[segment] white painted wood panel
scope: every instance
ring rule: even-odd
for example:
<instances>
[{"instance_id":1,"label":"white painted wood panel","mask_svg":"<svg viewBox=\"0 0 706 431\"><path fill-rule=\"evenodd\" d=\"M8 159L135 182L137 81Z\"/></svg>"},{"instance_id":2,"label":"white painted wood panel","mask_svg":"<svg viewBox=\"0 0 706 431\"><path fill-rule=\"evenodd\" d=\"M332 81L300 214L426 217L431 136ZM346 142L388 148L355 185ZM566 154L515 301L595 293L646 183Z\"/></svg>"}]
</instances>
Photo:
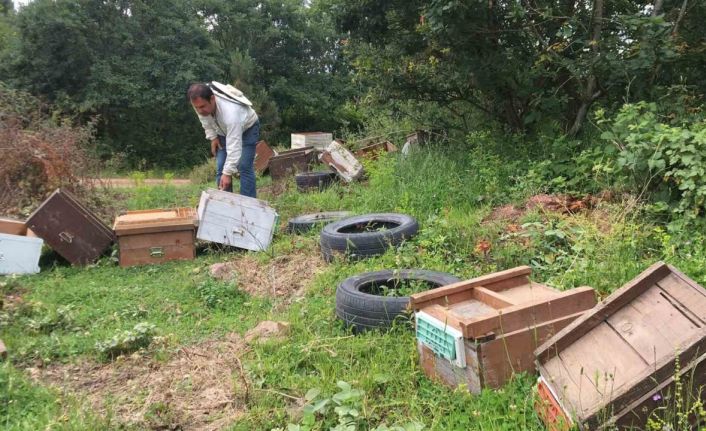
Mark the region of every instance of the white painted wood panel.
<instances>
[{"instance_id":1,"label":"white painted wood panel","mask_svg":"<svg viewBox=\"0 0 706 431\"><path fill-rule=\"evenodd\" d=\"M197 238L226 245L234 246L254 251L266 250L270 246L278 218L278 213L264 201L235 194L212 189L202 192L198 209L199 223Z\"/></svg>"},{"instance_id":2,"label":"white painted wood panel","mask_svg":"<svg viewBox=\"0 0 706 431\"><path fill-rule=\"evenodd\" d=\"M314 147L318 150L324 150L333 139L332 133L318 132L303 132L299 133L291 133L291 149L303 148L309 146Z\"/></svg>"},{"instance_id":3,"label":"white painted wood panel","mask_svg":"<svg viewBox=\"0 0 706 431\"><path fill-rule=\"evenodd\" d=\"M0 274L30 274L39 272L39 260L43 243L43 239L36 237L30 237L6 234L0 234Z\"/></svg>"}]
</instances>

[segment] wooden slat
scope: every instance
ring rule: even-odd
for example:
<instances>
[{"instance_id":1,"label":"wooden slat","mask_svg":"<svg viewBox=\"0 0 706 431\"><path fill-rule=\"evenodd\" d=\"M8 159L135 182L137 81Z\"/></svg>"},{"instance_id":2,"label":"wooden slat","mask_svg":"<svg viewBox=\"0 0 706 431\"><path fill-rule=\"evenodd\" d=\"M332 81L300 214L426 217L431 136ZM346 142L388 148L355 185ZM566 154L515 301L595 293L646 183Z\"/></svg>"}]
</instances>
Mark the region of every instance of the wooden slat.
<instances>
[{"instance_id":1,"label":"wooden slat","mask_svg":"<svg viewBox=\"0 0 706 431\"><path fill-rule=\"evenodd\" d=\"M492 291L499 292L504 291L515 288L521 286L530 284L529 275L523 275L519 276L488 283L482 286Z\"/></svg>"},{"instance_id":2,"label":"wooden slat","mask_svg":"<svg viewBox=\"0 0 706 431\"><path fill-rule=\"evenodd\" d=\"M625 285L616 291L589 312L565 328L537 349L535 354L540 362L546 361L550 357L556 354L588 332L624 306L643 293L669 273L670 268L662 262L657 262Z\"/></svg>"},{"instance_id":3,"label":"wooden slat","mask_svg":"<svg viewBox=\"0 0 706 431\"><path fill-rule=\"evenodd\" d=\"M477 287L473 289L473 297L478 300L496 309L499 309L515 305L516 303L511 301L511 300L503 295L488 289L484 287Z\"/></svg>"},{"instance_id":4,"label":"wooden slat","mask_svg":"<svg viewBox=\"0 0 706 431\"><path fill-rule=\"evenodd\" d=\"M562 292L557 297L550 300L541 300L509 307L499 310L496 315L471 319L464 319L461 324L465 338L478 338L490 333L508 333L522 328L531 326L563 316L590 309L596 304L595 293L591 287L581 287Z\"/></svg>"},{"instance_id":5,"label":"wooden slat","mask_svg":"<svg viewBox=\"0 0 706 431\"><path fill-rule=\"evenodd\" d=\"M26 223L23 221L0 217L0 233L8 234L13 235L25 235L27 231Z\"/></svg>"},{"instance_id":6,"label":"wooden slat","mask_svg":"<svg viewBox=\"0 0 706 431\"><path fill-rule=\"evenodd\" d=\"M656 285L615 313L607 319L608 324L627 342L637 351L646 363L654 365L659 358L672 355L698 328L666 299L661 295L662 290Z\"/></svg>"},{"instance_id":7,"label":"wooden slat","mask_svg":"<svg viewBox=\"0 0 706 431\"><path fill-rule=\"evenodd\" d=\"M522 266L482 276L468 280L455 283L424 292L422 292L411 295L411 305L413 310L418 310L424 307L425 303L459 293L479 286L483 286L511 278L526 276L531 274L531 268L527 266Z\"/></svg>"},{"instance_id":8,"label":"wooden slat","mask_svg":"<svg viewBox=\"0 0 706 431\"><path fill-rule=\"evenodd\" d=\"M659 360L655 367L645 367L642 372L616 390L613 396L613 401L606 406L607 411L622 411L646 393L653 392L655 387L660 383L668 379L673 376L676 368L675 355L665 357ZM679 356L679 362L683 368L690 364L706 351L706 329L702 328L684 344L689 346ZM582 418L587 422L597 422L602 416L603 408L594 412L589 416Z\"/></svg>"},{"instance_id":9,"label":"wooden slat","mask_svg":"<svg viewBox=\"0 0 706 431\"><path fill-rule=\"evenodd\" d=\"M528 282L527 284L521 285L504 290L500 293L511 301L517 304L539 300L543 299L547 300L557 296L561 292L559 291L539 283Z\"/></svg>"},{"instance_id":10,"label":"wooden slat","mask_svg":"<svg viewBox=\"0 0 706 431\"><path fill-rule=\"evenodd\" d=\"M690 318L694 318L699 326L706 326L706 291L702 288L693 286L675 274L670 274L661 280L658 284L665 292L675 300L684 308L689 311Z\"/></svg>"},{"instance_id":11,"label":"wooden slat","mask_svg":"<svg viewBox=\"0 0 706 431\"><path fill-rule=\"evenodd\" d=\"M426 307L421 311L423 311L446 325L459 330L461 329L460 322L456 315L450 312L441 305L431 305L433 306Z\"/></svg>"},{"instance_id":12,"label":"wooden slat","mask_svg":"<svg viewBox=\"0 0 706 431\"><path fill-rule=\"evenodd\" d=\"M522 372L534 372L535 368L533 351L542 342L580 316L583 312L579 312L532 327L523 329L507 334L503 337L484 343L480 344L479 348L482 359L484 374L484 379L489 388L500 388L511 378L512 374Z\"/></svg>"}]
</instances>

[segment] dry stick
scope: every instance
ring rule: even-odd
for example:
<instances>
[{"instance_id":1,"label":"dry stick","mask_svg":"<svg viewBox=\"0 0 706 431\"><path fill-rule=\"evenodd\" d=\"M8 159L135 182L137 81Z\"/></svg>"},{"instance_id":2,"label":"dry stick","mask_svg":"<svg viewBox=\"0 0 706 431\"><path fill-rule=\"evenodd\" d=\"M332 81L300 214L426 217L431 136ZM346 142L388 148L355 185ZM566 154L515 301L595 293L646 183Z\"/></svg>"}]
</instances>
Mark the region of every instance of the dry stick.
<instances>
[{"instance_id":1,"label":"dry stick","mask_svg":"<svg viewBox=\"0 0 706 431\"><path fill-rule=\"evenodd\" d=\"M301 401L301 398L300 398L283 393L275 390L269 389L255 388L255 390L265 392L273 393L293 400L300 401Z\"/></svg>"},{"instance_id":2,"label":"dry stick","mask_svg":"<svg viewBox=\"0 0 706 431\"><path fill-rule=\"evenodd\" d=\"M245 386L245 402L247 406L249 404L250 396L250 385L249 385L241 362L238 356L234 357L239 370L240 377L244 386Z\"/></svg>"}]
</instances>

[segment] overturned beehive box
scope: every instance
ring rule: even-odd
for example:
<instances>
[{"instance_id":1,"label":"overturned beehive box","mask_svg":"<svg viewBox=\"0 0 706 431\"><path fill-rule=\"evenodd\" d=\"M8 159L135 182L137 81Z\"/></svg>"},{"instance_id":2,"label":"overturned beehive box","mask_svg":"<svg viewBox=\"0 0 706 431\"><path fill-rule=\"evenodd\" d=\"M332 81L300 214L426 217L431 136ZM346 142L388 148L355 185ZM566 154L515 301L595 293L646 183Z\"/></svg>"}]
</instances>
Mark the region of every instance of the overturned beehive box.
<instances>
[{"instance_id":1,"label":"overturned beehive box","mask_svg":"<svg viewBox=\"0 0 706 431\"><path fill-rule=\"evenodd\" d=\"M381 153L395 152L397 151L397 147L389 141L383 141L385 142L380 142L363 146L363 147L355 151L355 157L361 158L376 159Z\"/></svg>"},{"instance_id":2,"label":"overturned beehive box","mask_svg":"<svg viewBox=\"0 0 706 431\"><path fill-rule=\"evenodd\" d=\"M337 141L332 141L319 156L319 160L326 164L344 181L349 183L362 177L364 172L363 167L353 154Z\"/></svg>"},{"instance_id":3,"label":"overturned beehive box","mask_svg":"<svg viewBox=\"0 0 706 431\"><path fill-rule=\"evenodd\" d=\"M522 266L412 295L411 306L415 312L417 343L421 366L426 375L453 388L463 385L472 393L479 393L483 387L499 388L509 380L513 373L525 371L530 372L535 370L533 350L539 345L595 305L596 301L593 289L589 287L581 287L562 292L542 284L530 281L531 268Z\"/></svg>"},{"instance_id":4,"label":"overturned beehive box","mask_svg":"<svg viewBox=\"0 0 706 431\"><path fill-rule=\"evenodd\" d=\"M254 163L255 171L261 174L265 172L269 167L270 159L278 154L270 147L266 141L262 140L257 142L256 149L256 153Z\"/></svg>"},{"instance_id":5,"label":"overturned beehive box","mask_svg":"<svg viewBox=\"0 0 706 431\"><path fill-rule=\"evenodd\" d=\"M670 265L658 262L612 294L593 309L552 337L535 352L540 376L538 387L539 400L536 405L538 412L550 430L567 430L574 426L587 430L634 427L643 429L650 414L658 408L675 409L674 399L706 402L706 292L702 287ZM684 391L677 395L676 390Z\"/></svg>"},{"instance_id":6,"label":"overturned beehive box","mask_svg":"<svg viewBox=\"0 0 706 431\"><path fill-rule=\"evenodd\" d=\"M307 147L299 149L288 150L271 157L269 161L269 170L271 178L275 181L281 180L301 172L308 172L311 165L316 161L316 150L312 147Z\"/></svg>"},{"instance_id":7,"label":"overturned beehive box","mask_svg":"<svg viewBox=\"0 0 706 431\"><path fill-rule=\"evenodd\" d=\"M197 238L204 240L254 251L261 251L269 248L279 217L275 210L264 201L258 199L213 189L209 189L202 192L198 208L199 227L197 233Z\"/></svg>"},{"instance_id":8,"label":"overturned beehive box","mask_svg":"<svg viewBox=\"0 0 706 431\"><path fill-rule=\"evenodd\" d=\"M26 223L27 227L64 258L75 265L83 265L91 263L100 257L114 241L113 231L104 224L70 192L62 189L57 189L30 215Z\"/></svg>"}]
</instances>

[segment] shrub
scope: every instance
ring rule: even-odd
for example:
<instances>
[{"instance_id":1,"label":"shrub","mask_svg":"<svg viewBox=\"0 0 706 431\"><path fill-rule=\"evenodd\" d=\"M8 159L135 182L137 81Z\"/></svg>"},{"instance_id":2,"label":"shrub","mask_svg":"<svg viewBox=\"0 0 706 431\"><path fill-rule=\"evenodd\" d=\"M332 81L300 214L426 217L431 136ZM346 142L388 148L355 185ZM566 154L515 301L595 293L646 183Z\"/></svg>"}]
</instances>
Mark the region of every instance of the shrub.
<instances>
[{"instance_id":1,"label":"shrub","mask_svg":"<svg viewBox=\"0 0 706 431\"><path fill-rule=\"evenodd\" d=\"M209 184L215 181L215 177L216 167L215 158L211 158L200 164L193 167L188 176L188 177L192 184Z\"/></svg>"},{"instance_id":2,"label":"shrub","mask_svg":"<svg viewBox=\"0 0 706 431\"><path fill-rule=\"evenodd\" d=\"M135 325L132 330L123 331L107 340L96 343L96 349L100 355L106 359L113 359L118 356L136 351L149 346L155 334L155 325L148 323L142 322Z\"/></svg>"},{"instance_id":3,"label":"shrub","mask_svg":"<svg viewBox=\"0 0 706 431\"><path fill-rule=\"evenodd\" d=\"M90 124L84 127L74 127L66 119L50 117L46 111L47 107L41 104L39 100L28 94L11 89L0 82L0 142L2 146L3 161L0 165L0 207L6 215L26 215L43 199L56 188L63 187L81 195L86 194L88 184L82 181L96 166L95 160L89 155L88 147L93 137L93 128Z\"/></svg>"},{"instance_id":4,"label":"shrub","mask_svg":"<svg viewBox=\"0 0 706 431\"><path fill-rule=\"evenodd\" d=\"M692 219L703 214L706 209L706 132L706 118L702 117L692 122L682 123L671 122L668 116L660 114L655 103L640 102L636 104L625 104L613 120L605 118L602 111L598 111L598 122L609 127L600 137L612 143L605 150L614 154L614 168L630 182L638 193L649 191L656 200L669 204L675 201L672 211L677 214L682 214Z\"/></svg>"}]
</instances>

